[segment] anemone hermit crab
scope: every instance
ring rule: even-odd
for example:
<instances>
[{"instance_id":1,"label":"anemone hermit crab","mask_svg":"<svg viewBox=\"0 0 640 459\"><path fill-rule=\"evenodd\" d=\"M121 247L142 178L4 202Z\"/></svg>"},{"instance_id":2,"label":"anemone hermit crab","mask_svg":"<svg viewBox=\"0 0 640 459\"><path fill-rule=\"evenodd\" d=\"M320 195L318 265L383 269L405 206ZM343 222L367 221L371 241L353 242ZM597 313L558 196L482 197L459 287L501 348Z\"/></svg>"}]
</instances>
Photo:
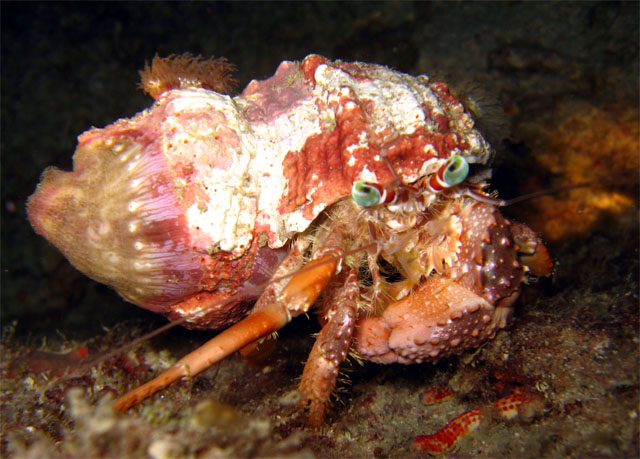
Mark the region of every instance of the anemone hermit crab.
<instances>
[{"instance_id":1,"label":"anemone hermit crab","mask_svg":"<svg viewBox=\"0 0 640 459\"><path fill-rule=\"evenodd\" d=\"M157 101L150 109L100 129L92 129L80 135L72 173L49 168L28 203L29 218L36 231L57 246L75 267L93 279L114 287L126 300L194 328L229 328L151 381L119 398L115 406L123 411L180 378L192 376L241 349L250 354L253 346L317 304L322 327L305 367L299 389L312 423L321 423L342 362L350 352L379 363L435 361L476 346L506 325L527 273L543 276L551 270L549 254L530 228L503 218L497 209L500 201L486 192L487 165L495 152L474 126L473 117L443 83L424 76L413 77L379 65L333 61L312 54L300 62L284 61L270 79L251 82L242 93L232 98L228 93L231 67L225 60L203 60L186 55L156 60L142 72L143 86Z\"/></svg>"}]
</instances>

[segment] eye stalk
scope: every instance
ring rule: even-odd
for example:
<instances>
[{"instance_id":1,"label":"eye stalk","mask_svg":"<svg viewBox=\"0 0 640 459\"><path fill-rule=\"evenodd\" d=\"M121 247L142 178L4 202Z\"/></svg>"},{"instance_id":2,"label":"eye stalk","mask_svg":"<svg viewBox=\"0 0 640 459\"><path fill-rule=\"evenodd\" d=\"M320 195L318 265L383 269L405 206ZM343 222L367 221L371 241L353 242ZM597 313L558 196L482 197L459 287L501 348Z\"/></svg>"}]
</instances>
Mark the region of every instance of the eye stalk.
<instances>
[{"instance_id":1,"label":"eye stalk","mask_svg":"<svg viewBox=\"0 0 640 459\"><path fill-rule=\"evenodd\" d=\"M356 181L352 188L352 198L357 204L363 207L369 207L377 205L384 201L384 191L380 185L373 183L362 181Z\"/></svg>"},{"instance_id":2,"label":"eye stalk","mask_svg":"<svg viewBox=\"0 0 640 459\"><path fill-rule=\"evenodd\" d=\"M465 180L469 172L469 165L464 157L457 155L452 155L447 161L436 173L431 176L428 182L429 188L436 193L459 184Z\"/></svg>"}]
</instances>

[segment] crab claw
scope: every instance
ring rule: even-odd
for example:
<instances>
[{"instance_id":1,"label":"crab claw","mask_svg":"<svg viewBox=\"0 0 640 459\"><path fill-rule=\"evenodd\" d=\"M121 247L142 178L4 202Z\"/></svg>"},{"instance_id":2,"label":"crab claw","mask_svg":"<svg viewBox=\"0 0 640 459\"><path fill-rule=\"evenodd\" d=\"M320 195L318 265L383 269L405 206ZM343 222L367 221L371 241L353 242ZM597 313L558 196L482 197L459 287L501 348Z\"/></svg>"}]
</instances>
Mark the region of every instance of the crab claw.
<instances>
[{"instance_id":1,"label":"crab claw","mask_svg":"<svg viewBox=\"0 0 640 459\"><path fill-rule=\"evenodd\" d=\"M477 345L494 334L499 328L503 328L511 312L511 308L496 308L489 302L458 283L434 275L420 287L403 299L388 306L381 317L366 317L359 321L355 339L357 351L368 359L380 363L416 363L428 361L435 361L452 354L458 353Z\"/></svg>"},{"instance_id":2,"label":"crab claw","mask_svg":"<svg viewBox=\"0 0 640 459\"><path fill-rule=\"evenodd\" d=\"M514 222L511 232L515 241L519 247L519 258L520 262L528 267L532 275L539 276L549 276L553 271L553 261L546 247L540 240L534 231L525 225Z\"/></svg>"}]
</instances>

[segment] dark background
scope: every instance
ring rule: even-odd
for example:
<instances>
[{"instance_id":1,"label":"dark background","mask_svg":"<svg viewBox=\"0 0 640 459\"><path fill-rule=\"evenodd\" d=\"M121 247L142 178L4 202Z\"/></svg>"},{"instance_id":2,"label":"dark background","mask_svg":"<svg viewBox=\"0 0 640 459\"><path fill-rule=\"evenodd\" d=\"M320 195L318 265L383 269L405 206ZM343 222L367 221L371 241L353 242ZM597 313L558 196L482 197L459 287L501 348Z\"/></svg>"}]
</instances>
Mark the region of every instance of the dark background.
<instances>
[{"instance_id":1,"label":"dark background","mask_svg":"<svg viewBox=\"0 0 640 459\"><path fill-rule=\"evenodd\" d=\"M536 142L555 121L554 116L585 104L615 114L632 112L631 137L637 122L638 90L638 2L479 3L445 2L209 3L205 2L155 3L15 3L1 3L1 111L2 311L3 343L15 356L41 345L43 340L88 339L119 323L136 318L162 325L162 320L119 299L109 288L94 283L73 269L56 250L32 231L25 214L25 200L33 192L43 169L51 164L69 170L77 135L93 126L101 127L146 108L152 101L138 89L138 70L157 53L161 56L188 51L205 56L224 56L238 67L239 90L250 80L270 77L281 60L297 60L313 52L340 59L380 63L414 75L423 73L442 78L497 104L504 113L482 119L487 133L499 151L493 186L504 198L563 184L564 176L553 177L535 161L542 148ZM637 321L637 207L622 214L612 214L588 231L555 240L549 245L560 267L554 279L535 286L546 314L558 322L577 311L570 306L595 299L570 300L571 294L609 288L600 300L608 312L596 321L607 321L609 314L621 321L606 305L625 304L625 320ZM597 441L593 447L579 435L571 446L551 445L548 454L603 452ZM357 451L362 454L405 454L407 445L397 447L381 444ZM614 455L632 452L628 439L616 435L608 452ZM603 329L609 348L631 345L630 335L614 336ZM311 447L316 454L347 454L347 450ZM637 176L621 193L636 199ZM556 417L566 407L565 400L559 396L552 401ZM613 431L621 430L606 419L594 423L593 431L609 425ZM594 260L608 260L605 266L585 273L586 266L595 266ZM625 369L625 382L613 386L633 386L634 377ZM506 454L498 445L481 451L485 454ZM562 313L548 305L557 300L567 307ZM627 395L630 406L637 405L637 391ZM530 221L535 230L545 233L544 224ZM207 335L176 332L176 338ZM11 429L12 421L4 419L3 434ZM609 385L598 396L613 397ZM615 262L606 257L612 254L625 254ZM620 408L624 416L632 416L625 407ZM635 159L628 167L636 171Z\"/></svg>"}]
</instances>

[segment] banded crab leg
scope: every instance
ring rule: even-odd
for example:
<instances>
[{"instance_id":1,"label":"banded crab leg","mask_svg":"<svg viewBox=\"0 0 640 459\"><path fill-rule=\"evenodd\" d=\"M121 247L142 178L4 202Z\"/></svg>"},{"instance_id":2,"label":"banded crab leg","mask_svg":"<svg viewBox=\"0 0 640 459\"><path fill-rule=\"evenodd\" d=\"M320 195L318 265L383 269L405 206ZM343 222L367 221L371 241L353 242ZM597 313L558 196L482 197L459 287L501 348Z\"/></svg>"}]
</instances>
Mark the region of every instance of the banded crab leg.
<instances>
[{"instance_id":1,"label":"banded crab leg","mask_svg":"<svg viewBox=\"0 0 640 459\"><path fill-rule=\"evenodd\" d=\"M124 411L181 378L194 376L249 344L278 330L290 322L292 318L306 312L311 307L337 271L342 253L334 253L334 251L319 251L305 267L293 276L278 295L277 288L264 291L265 300L259 302L264 305L241 321L222 332L196 350L183 357L171 368L139 387L116 399L115 410ZM298 244L282 262L286 266L297 263L304 256Z\"/></svg>"},{"instance_id":2,"label":"banded crab leg","mask_svg":"<svg viewBox=\"0 0 640 459\"><path fill-rule=\"evenodd\" d=\"M308 411L308 420L311 425L318 425L323 422L325 410L337 381L340 365L346 358L351 347L361 301L361 291L358 279L358 267L365 259L347 260L345 255L362 251L370 253L375 246L360 247L354 251L346 252L344 248L349 246L350 233L349 228L334 222L328 226L321 227L317 234L313 256L324 256L328 254L339 255L341 259L345 259L344 265L325 291L319 316L322 328L317 337L305 366L299 387Z\"/></svg>"},{"instance_id":3,"label":"banded crab leg","mask_svg":"<svg viewBox=\"0 0 640 459\"><path fill-rule=\"evenodd\" d=\"M322 328L317 337L304 369L299 389L308 405L308 417L310 425L319 425L323 421L325 408L336 385L340 365L345 359L350 348L358 313L358 302L360 291L356 269L351 267L337 277L325 293L320 321L324 323Z\"/></svg>"}]
</instances>

